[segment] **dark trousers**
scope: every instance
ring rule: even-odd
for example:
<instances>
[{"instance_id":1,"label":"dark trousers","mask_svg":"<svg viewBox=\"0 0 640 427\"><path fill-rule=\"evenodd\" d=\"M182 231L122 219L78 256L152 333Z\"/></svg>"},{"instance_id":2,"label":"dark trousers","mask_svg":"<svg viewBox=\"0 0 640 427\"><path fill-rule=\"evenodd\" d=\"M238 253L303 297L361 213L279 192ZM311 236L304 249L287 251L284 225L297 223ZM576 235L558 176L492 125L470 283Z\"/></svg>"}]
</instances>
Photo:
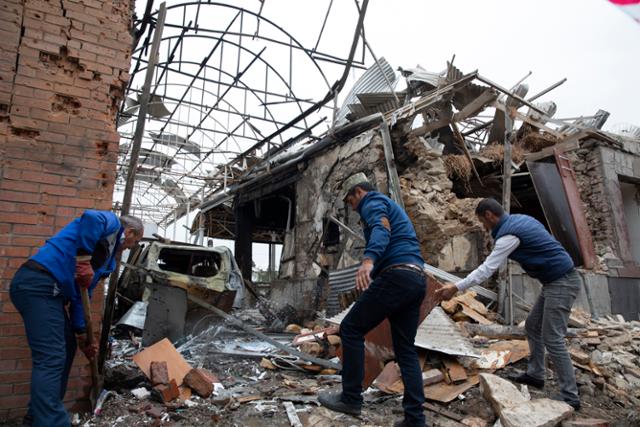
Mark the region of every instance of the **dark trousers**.
<instances>
[{"instance_id":1,"label":"dark trousers","mask_svg":"<svg viewBox=\"0 0 640 427\"><path fill-rule=\"evenodd\" d=\"M32 419L32 426L37 427L43 426L54 427L70 426L70 419L63 405L69 374L77 346L69 318L64 306L64 298L54 278L45 272L22 267L16 273L11 283L10 292L11 300L22 316L32 357L31 393L28 414Z\"/></svg>"},{"instance_id":2,"label":"dark trousers","mask_svg":"<svg viewBox=\"0 0 640 427\"><path fill-rule=\"evenodd\" d=\"M419 310L426 291L425 277L419 273L406 270L394 269L386 272L376 278L359 298L340 325L340 333L343 349L342 390L342 401L349 404L362 404L362 384L364 376L364 336L386 318L389 319L395 356L400 368L405 390L402 404L405 412L405 420L413 425L425 426L425 418L423 409L424 397L422 374L414 342L419 321Z\"/></svg>"}]
</instances>

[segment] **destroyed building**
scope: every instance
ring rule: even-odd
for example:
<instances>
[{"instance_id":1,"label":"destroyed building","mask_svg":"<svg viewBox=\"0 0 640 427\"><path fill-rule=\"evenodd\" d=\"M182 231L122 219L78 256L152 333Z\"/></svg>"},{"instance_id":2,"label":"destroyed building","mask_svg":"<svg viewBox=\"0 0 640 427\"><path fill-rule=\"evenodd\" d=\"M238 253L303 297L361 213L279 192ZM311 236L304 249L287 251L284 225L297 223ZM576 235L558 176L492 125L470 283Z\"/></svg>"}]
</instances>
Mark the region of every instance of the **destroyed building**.
<instances>
[{"instance_id":1,"label":"destroyed building","mask_svg":"<svg viewBox=\"0 0 640 427\"><path fill-rule=\"evenodd\" d=\"M253 230L254 236L267 233L283 244L277 288L291 286L297 290L304 281L309 299L296 301L302 308L313 302L320 310L330 291L327 281L330 271L345 269L357 263L364 247L356 215L338 198L344 179L363 171L380 190L402 202L414 223L427 263L458 276L472 271L487 254L491 243L472 213L479 199L486 197L502 198L504 164L505 112L510 108L505 89L478 74L465 74L450 65L448 73L407 72L407 92L372 92L372 87L365 87L343 106L345 120L320 141L303 142L274 154L223 192L204 202L193 229L203 220L204 234L233 239L233 230ZM578 306L595 315L622 314L629 319L638 319L640 283L637 276L638 260L634 247L637 224L640 138L634 134L614 134L600 130L609 115L604 111L572 121L555 120L551 117L556 107L552 102L533 104L524 100L527 88L521 84L522 95L515 104L529 105L527 114L515 112L520 125L512 131L511 212L530 214L542 222L568 249L586 282ZM523 317L522 307L534 303L540 285L514 266L512 276L517 312ZM251 274L251 243L246 236L235 241L242 274ZM396 99L412 99L399 108ZM374 74L380 68L372 67L367 73Z\"/></svg>"}]
</instances>

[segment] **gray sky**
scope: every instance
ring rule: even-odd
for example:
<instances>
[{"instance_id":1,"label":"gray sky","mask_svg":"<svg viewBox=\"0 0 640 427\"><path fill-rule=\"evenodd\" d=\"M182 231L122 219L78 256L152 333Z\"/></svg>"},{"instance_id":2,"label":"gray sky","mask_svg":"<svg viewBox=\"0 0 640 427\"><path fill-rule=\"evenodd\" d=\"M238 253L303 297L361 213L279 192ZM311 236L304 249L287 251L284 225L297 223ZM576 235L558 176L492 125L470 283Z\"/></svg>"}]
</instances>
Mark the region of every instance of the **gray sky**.
<instances>
[{"instance_id":1,"label":"gray sky","mask_svg":"<svg viewBox=\"0 0 640 427\"><path fill-rule=\"evenodd\" d=\"M610 112L609 125L620 122L629 122L640 125L640 26L625 14L605 0L480 0L419 1L411 0L384 1L373 0L367 13L366 25L367 37L378 56L383 56L394 66L414 66L418 63L432 71L443 69L445 61L456 53L455 64L465 72L477 69L485 76L506 86L513 84L529 71L533 71L533 76L529 77L530 93L534 93L564 77L568 77L568 82L540 100L554 100L558 106L557 118L593 114L599 107Z\"/></svg>"}]
</instances>

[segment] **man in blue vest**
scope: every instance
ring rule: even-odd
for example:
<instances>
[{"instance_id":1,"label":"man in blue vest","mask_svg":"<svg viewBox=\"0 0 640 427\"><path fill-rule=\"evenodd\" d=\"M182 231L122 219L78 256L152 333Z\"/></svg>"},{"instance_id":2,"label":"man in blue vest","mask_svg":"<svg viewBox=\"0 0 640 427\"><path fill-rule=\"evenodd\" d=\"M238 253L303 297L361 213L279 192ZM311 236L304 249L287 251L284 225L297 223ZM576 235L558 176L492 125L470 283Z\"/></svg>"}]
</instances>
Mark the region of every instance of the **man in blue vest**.
<instances>
[{"instance_id":1,"label":"man in blue vest","mask_svg":"<svg viewBox=\"0 0 640 427\"><path fill-rule=\"evenodd\" d=\"M423 407L424 399L422 373L414 343L419 321L419 310L426 291L426 278L423 272L424 263L414 228L407 215L398 204L374 189L362 172L349 178L343 185L345 202L360 214L366 241L366 246L361 264L356 275L356 287L363 292L339 326L343 352L342 393L320 393L319 402L329 409L353 415L359 415L363 404L362 387L364 376L364 336L385 319L389 319L395 356L400 368L405 388L403 403L405 418L395 426L425 426L425 419Z\"/></svg>"},{"instance_id":2,"label":"man in blue vest","mask_svg":"<svg viewBox=\"0 0 640 427\"><path fill-rule=\"evenodd\" d=\"M561 393L555 399L564 401L576 409L580 410L580 401L573 366L565 342L568 322L571 308L582 286L582 280L569 254L538 220L526 215L507 214L499 203L493 199L484 199L478 204L475 213L487 231L491 231L492 236L495 240L494 249L484 262L464 279L456 284L449 284L436 291L436 295L445 300L451 299L457 292L486 281L509 258L518 262L528 275L539 280L543 285L541 293L526 321L525 327L530 349L530 357L526 373L512 379L539 388L544 386L545 374L544 355L546 347L556 370Z\"/></svg>"},{"instance_id":3,"label":"man in blue vest","mask_svg":"<svg viewBox=\"0 0 640 427\"><path fill-rule=\"evenodd\" d=\"M115 269L116 259L123 249L133 248L143 235L143 225L140 219L130 216L117 217L113 212L88 210L45 242L39 251L21 266L12 279L10 290L11 300L22 316L32 357L31 397L24 423L28 425L54 427L70 426L70 420L63 403L72 362L78 345L89 359L95 357L98 348L86 344L85 318L80 293L82 287L91 293L101 279L105 278Z\"/></svg>"}]
</instances>

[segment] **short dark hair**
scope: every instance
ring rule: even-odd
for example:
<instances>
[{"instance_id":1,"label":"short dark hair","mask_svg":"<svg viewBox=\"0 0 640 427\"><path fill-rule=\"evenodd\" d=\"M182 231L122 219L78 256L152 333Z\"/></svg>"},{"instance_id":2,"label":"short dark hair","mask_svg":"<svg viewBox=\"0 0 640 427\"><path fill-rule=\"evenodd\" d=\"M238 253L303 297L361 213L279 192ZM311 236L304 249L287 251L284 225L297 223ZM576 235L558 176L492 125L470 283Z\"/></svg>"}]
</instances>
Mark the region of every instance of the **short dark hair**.
<instances>
[{"instance_id":1,"label":"short dark hair","mask_svg":"<svg viewBox=\"0 0 640 427\"><path fill-rule=\"evenodd\" d=\"M366 192L375 191L376 191L376 189L371 183L367 182L363 182L354 185L349 189L345 198L351 196L355 195L357 188L359 188Z\"/></svg>"},{"instance_id":2,"label":"short dark hair","mask_svg":"<svg viewBox=\"0 0 640 427\"><path fill-rule=\"evenodd\" d=\"M478 216L483 216L488 210L497 216L500 217L505 213L503 206L493 198L485 198L479 202L474 213Z\"/></svg>"}]
</instances>

